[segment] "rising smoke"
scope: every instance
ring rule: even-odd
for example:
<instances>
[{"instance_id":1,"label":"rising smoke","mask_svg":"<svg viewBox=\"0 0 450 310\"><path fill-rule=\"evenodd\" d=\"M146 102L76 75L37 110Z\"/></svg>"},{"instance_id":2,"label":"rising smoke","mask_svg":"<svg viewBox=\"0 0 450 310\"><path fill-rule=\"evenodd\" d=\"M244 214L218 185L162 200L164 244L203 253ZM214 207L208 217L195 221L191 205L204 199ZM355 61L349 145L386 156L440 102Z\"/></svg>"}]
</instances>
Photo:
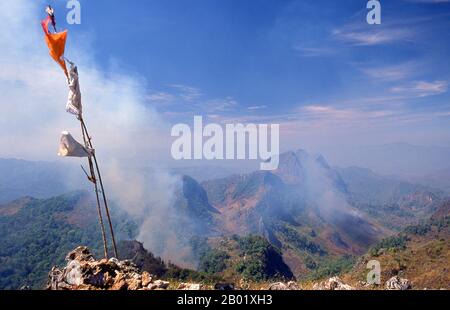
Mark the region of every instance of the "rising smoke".
<instances>
[{"instance_id":1,"label":"rising smoke","mask_svg":"<svg viewBox=\"0 0 450 310\"><path fill-rule=\"evenodd\" d=\"M180 243L174 231L178 221L178 214L174 209L173 202L174 192L180 185L180 180L165 171L140 171L134 167L155 166L166 150L169 155L170 148L164 144L164 135L171 136L168 127L153 108L144 101L147 95L145 82L142 78L125 74L116 66L112 66L105 71L99 69L91 53L92 47L70 36L66 56L79 65L80 80L86 121L102 168L109 197L128 213L139 219L141 224L138 238L152 252L176 263L181 263L191 256L189 248ZM0 19L7 27L0 28L0 91L2 95L2 109L0 121L0 133L1 156L34 160L65 161L75 165L84 164L81 160L56 157L58 142L61 131L68 130L81 141L79 125L75 118L64 111L68 90L64 75L48 56L39 22L46 12L35 2L23 0L2 0L0 4ZM68 169L63 182L73 182L75 173L73 169ZM85 188L86 179L78 178L79 188Z\"/></svg>"}]
</instances>

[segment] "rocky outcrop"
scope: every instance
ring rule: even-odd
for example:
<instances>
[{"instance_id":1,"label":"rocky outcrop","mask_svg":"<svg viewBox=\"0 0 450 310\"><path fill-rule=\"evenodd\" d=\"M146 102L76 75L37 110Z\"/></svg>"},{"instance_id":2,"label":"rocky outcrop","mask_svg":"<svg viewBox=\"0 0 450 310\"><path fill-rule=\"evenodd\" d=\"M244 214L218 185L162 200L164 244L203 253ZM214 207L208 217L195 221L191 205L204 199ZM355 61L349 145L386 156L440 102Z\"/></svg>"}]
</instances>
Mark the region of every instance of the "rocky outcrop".
<instances>
[{"instance_id":1,"label":"rocky outcrop","mask_svg":"<svg viewBox=\"0 0 450 310\"><path fill-rule=\"evenodd\" d=\"M161 290L169 288L169 282L154 279L148 272L140 272L136 265L127 260L121 261L115 258L98 260L97 262L87 247L78 247L66 256L67 265L62 269L55 267L51 270L47 287L48 290Z\"/></svg>"},{"instance_id":2,"label":"rocky outcrop","mask_svg":"<svg viewBox=\"0 0 450 310\"><path fill-rule=\"evenodd\" d=\"M287 283L279 282L277 282L269 285L268 290L300 290L300 287L295 282L291 281Z\"/></svg>"},{"instance_id":3,"label":"rocky outcrop","mask_svg":"<svg viewBox=\"0 0 450 310\"><path fill-rule=\"evenodd\" d=\"M47 290L164 290L169 289L170 283L159 279L157 280L147 272L141 272L135 264L128 260L121 261L115 258L105 259L98 261L92 255L87 247L78 247L67 255L66 259L67 263L66 267L61 268L54 267L49 274L49 280L47 286ZM356 288L345 283L338 277L332 277L327 280L314 284L312 290L353 290ZM407 290L412 289L411 283L408 279L404 279L396 276L388 280L385 284L386 290ZM300 290L302 289L294 280L286 283L282 282L271 283L266 289L269 290ZM180 290L204 290L213 289L213 287L195 283L183 283L171 287ZM230 283L217 283L214 287L215 290L236 290L235 285ZM366 283L360 282L357 287L366 288L370 287ZM249 289L249 286L245 285L238 289Z\"/></svg>"},{"instance_id":4,"label":"rocky outcrop","mask_svg":"<svg viewBox=\"0 0 450 310\"><path fill-rule=\"evenodd\" d=\"M178 287L177 289L180 290L188 290L192 291L201 290L204 288L201 284L189 283L181 283Z\"/></svg>"},{"instance_id":5,"label":"rocky outcrop","mask_svg":"<svg viewBox=\"0 0 450 310\"><path fill-rule=\"evenodd\" d=\"M412 287L411 283L408 279L404 279L397 276L395 276L393 277L387 281L385 285L387 290L408 290L412 289Z\"/></svg>"},{"instance_id":6,"label":"rocky outcrop","mask_svg":"<svg viewBox=\"0 0 450 310\"><path fill-rule=\"evenodd\" d=\"M313 289L314 290L354 290L355 288L347 284L343 283L341 279L338 277L333 277L331 278L322 282L314 284Z\"/></svg>"}]
</instances>

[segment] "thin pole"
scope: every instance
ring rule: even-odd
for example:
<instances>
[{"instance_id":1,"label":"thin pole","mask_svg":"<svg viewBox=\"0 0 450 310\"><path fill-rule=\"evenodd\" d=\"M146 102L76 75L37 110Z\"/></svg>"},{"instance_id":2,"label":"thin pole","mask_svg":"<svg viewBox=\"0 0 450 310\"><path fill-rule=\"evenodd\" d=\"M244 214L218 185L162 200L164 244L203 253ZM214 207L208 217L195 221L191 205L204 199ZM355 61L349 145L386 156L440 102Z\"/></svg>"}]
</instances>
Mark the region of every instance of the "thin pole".
<instances>
[{"instance_id":1,"label":"thin pole","mask_svg":"<svg viewBox=\"0 0 450 310\"><path fill-rule=\"evenodd\" d=\"M108 259L108 254L107 243L106 234L103 222L103 218L101 212L100 203L100 199L98 193L98 186L96 180L94 183L94 186L96 194L97 207L99 216L102 234L103 243L104 247L104 254L106 259ZM92 160L90 163L90 166L92 166ZM91 174L93 174L95 172L92 170Z\"/></svg>"},{"instance_id":2,"label":"thin pole","mask_svg":"<svg viewBox=\"0 0 450 310\"><path fill-rule=\"evenodd\" d=\"M102 236L103 242L104 252L104 256L107 260L108 258L108 254L107 243L106 234L103 221L103 216L102 216L100 200L98 193L98 188L97 181L95 176L95 172L93 166L92 159L89 157L88 159L91 176L90 180L94 185L95 192L96 196L97 207ZM81 126L83 138L85 144L87 147L87 143L85 131L83 126Z\"/></svg>"},{"instance_id":3,"label":"thin pole","mask_svg":"<svg viewBox=\"0 0 450 310\"><path fill-rule=\"evenodd\" d=\"M93 157L98 176L101 189L106 212L112 239L113 247L116 259L117 257L118 259L118 255L115 237L114 233L110 214L106 196L104 188L100 171L97 159L95 153L94 153ZM87 137L87 141L89 142L89 145L93 150L93 146L86 126L84 120L80 116L80 121L83 127Z\"/></svg>"},{"instance_id":4,"label":"thin pole","mask_svg":"<svg viewBox=\"0 0 450 310\"><path fill-rule=\"evenodd\" d=\"M108 205L104 188L99 168L97 160L95 154L93 157L99 179L100 184L103 198L105 206L107 217L109 224L112 239L115 256L117 258L118 258L118 254L117 249L115 237L114 233L110 214Z\"/></svg>"}]
</instances>

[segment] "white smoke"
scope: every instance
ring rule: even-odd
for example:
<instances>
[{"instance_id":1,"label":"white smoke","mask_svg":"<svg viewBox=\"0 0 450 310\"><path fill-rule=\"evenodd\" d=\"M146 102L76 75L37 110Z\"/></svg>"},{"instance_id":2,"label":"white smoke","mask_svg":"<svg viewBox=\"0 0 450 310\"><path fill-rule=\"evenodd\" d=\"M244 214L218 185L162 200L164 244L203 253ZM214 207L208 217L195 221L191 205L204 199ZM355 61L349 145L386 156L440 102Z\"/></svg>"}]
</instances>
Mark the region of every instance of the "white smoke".
<instances>
[{"instance_id":1,"label":"white smoke","mask_svg":"<svg viewBox=\"0 0 450 310\"><path fill-rule=\"evenodd\" d=\"M180 183L178 179L163 171L144 173L133 168L141 166L155 166L165 151L169 155L170 147L163 142L169 143L170 130L157 112L144 101L147 96L145 80L140 77L126 75L116 68L105 70L99 69L92 55L93 46L72 44L79 41L69 33L66 56L78 65L85 117L104 176L107 194L129 213L142 221L139 238L150 251L174 261L183 255L174 255L186 252L186 248L179 248L171 226L174 222L173 198L175 190ZM39 21L45 17L44 7L34 1L20 0L1 0L0 5L0 19L5 27L0 27L0 91L1 95L0 130L0 156L37 160L62 161L81 164L85 162L72 159L61 159L56 156L60 134L64 129L69 131L81 141L79 122L73 116L65 112L68 89L63 72L49 56ZM86 180L79 178L80 188L84 188ZM69 172L65 181L73 178ZM61 11L60 20L64 20Z\"/></svg>"},{"instance_id":2,"label":"white smoke","mask_svg":"<svg viewBox=\"0 0 450 310\"><path fill-rule=\"evenodd\" d=\"M182 182L180 178L163 170L138 170L125 167L117 162L112 162L107 168L107 179L112 190L109 198L111 198L122 206L126 206L126 211L140 222L140 231L137 239L142 242L146 248L165 259L184 267L195 267L193 255L189 244L181 240L176 228L184 218L180 211L175 206L175 193L180 191L182 186Z\"/></svg>"}]
</instances>

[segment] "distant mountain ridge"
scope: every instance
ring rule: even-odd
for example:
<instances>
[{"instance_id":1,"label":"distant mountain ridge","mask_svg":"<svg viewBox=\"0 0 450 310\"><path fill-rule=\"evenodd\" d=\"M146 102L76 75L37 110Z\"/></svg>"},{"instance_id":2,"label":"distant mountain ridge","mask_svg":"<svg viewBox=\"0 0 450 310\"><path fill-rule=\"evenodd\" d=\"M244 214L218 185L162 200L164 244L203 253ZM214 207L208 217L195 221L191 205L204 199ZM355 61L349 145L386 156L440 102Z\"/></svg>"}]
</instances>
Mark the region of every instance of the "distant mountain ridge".
<instances>
[{"instance_id":1,"label":"distant mountain ridge","mask_svg":"<svg viewBox=\"0 0 450 310\"><path fill-rule=\"evenodd\" d=\"M372 171L373 170L357 167L350 167L346 168L337 168L336 170L342 178L347 186L352 198L359 202L379 204L393 203L405 196L418 192L440 193L440 195L445 196L440 191L423 185L407 182L392 178L379 175Z\"/></svg>"},{"instance_id":2,"label":"distant mountain ridge","mask_svg":"<svg viewBox=\"0 0 450 310\"><path fill-rule=\"evenodd\" d=\"M181 177L181 187L174 192L174 209L170 209L172 219L160 227L158 234L164 234L166 230L171 232L171 237L186 246L197 237L213 240L229 240L234 236L260 235L264 237L275 247L279 249L283 259L296 278L302 279L313 273L328 274L321 266L329 266L330 270L336 270L337 266L348 266L352 259L364 253L373 245L407 226L428 218L437 211L445 195L439 190L378 175L367 169L354 167L348 168L333 168L322 155L311 155L302 149L281 154L279 168L274 171L259 171L200 182L188 176ZM17 161L16 168L23 164L30 177L22 177L11 169L0 178L0 194L4 188L8 198L17 195L43 197L66 190L66 185L54 184L65 170L50 164L33 164ZM22 211L31 212L30 208L45 204L53 204L56 200L63 208L71 198L65 195L55 199L47 199L43 202L34 198L25 198L6 204L0 202L0 218L7 221L22 215ZM90 202L81 199L69 213L60 213L58 220L70 227L82 228L80 219L90 213L92 221L97 218ZM4 184L13 184L17 181L18 191L13 195L9 195ZM28 189L26 184L33 186L36 182L42 185L38 190ZM15 239L11 234L4 234L9 238ZM13 182L9 182L8 176L12 176Z\"/></svg>"},{"instance_id":3,"label":"distant mountain ridge","mask_svg":"<svg viewBox=\"0 0 450 310\"><path fill-rule=\"evenodd\" d=\"M416 145L405 143L389 143L389 144L353 147L349 150L344 147L342 150L337 149L332 156L333 162L340 166L356 166L368 168L382 175L395 175L407 179L413 177L420 177L429 175L450 168L450 146L434 146Z\"/></svg>"},{"instance_id":4,"label":"distant mountain ridge","mask_svg":"<svg viewBox=\"0 0 450 310\"><path fill-rule=\"evenodd\" d=\"M48 198L66 193L74 190L85 189L74 180L78 180L84 177L80 168L75 166L56 162L36 162L14 159L0 159L0 203L6 203L26 196L30 196L36 198Z\"/></svg>"},{"instance_id":5,"label":"distant mountain ridge","mask_svg":"<svg viewBox=\"0 0 450 310\"><path fill-rule=\"evenodd\" d=\"M206 211L204 205L211 206L219 213L210 212L210 218L213 222L214 232L210 232L209 236L258 234L264 236L273 244L281 248L285 259L296 275L308 273L312 267L344 255L359 255L382 238L391 234L396 223L400 228L431 215L444 195L439 191L423 186L395 180L377 175L369 170L359 168L337 169L330 166L322 155L313 156L302 150L281 153L279 169L271 172L259 171L247 174L235 175L220 179L205 181L195 186L202 187L208 196L199 207ZM393 217L385 222L392 212Z\"/></svg>"}]
</instances>

